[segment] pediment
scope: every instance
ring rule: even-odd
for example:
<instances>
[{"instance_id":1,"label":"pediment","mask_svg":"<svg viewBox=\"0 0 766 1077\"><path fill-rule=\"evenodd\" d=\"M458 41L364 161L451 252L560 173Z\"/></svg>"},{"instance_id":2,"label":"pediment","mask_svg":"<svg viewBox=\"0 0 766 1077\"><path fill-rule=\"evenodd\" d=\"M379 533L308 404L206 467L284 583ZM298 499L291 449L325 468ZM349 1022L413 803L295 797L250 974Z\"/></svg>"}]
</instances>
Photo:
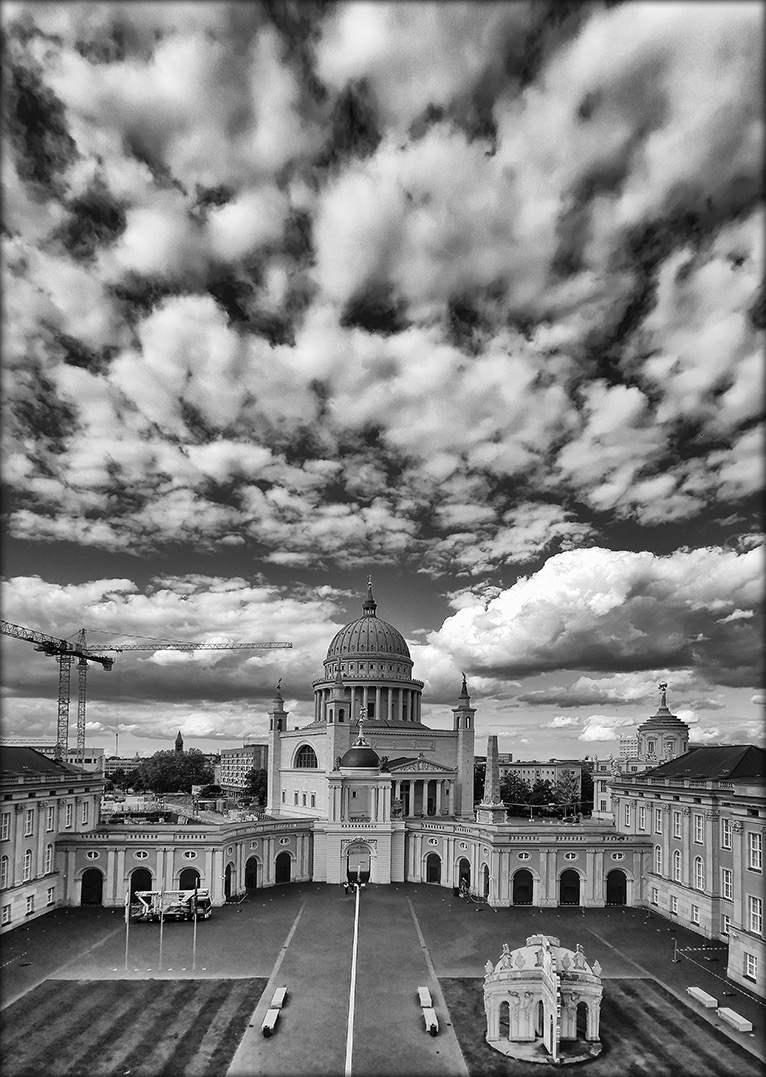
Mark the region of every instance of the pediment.
<instances>
[{"instance_id":1,"label":"pediment","mask_svg":"<svg viewBox=\"0 0 766 1077\"><path fill-rule=\"evenodd\" d=\"M390 767L390 773L395 774L420 773L427 772L431 773L438 772L452 775L456 774L456 769L445 765L435 761L427 760L422 755L413 759L405 760L394 766Z\"/></svg>"}]
</instances>

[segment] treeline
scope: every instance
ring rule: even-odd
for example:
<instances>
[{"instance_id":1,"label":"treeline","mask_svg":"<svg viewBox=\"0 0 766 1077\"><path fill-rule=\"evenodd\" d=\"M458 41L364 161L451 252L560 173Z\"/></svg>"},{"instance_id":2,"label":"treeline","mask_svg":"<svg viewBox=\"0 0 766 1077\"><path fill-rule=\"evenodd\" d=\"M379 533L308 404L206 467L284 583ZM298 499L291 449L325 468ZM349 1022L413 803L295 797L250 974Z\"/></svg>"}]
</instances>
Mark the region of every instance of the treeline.
<instances>
[{"instance_id":1,"label":"treeline","mask_svg":"<svg viewBox=\"0 0 766 1077\"><path fill-rule=\"evenodd\" d=\"M134 768L116 770L106 783L106 789L131 789L136 792L150 792L161 794L176 792L191 793L192 786L203 786L201 797L215 797L223 795L221 788L213 784L214 770L204 753L197 749L185 751L170 750L157 752L150 757L139 760ZM267 770L251 768L245 776L244 798L265 807L267 795Z\"/></svg>"}]
</instances>

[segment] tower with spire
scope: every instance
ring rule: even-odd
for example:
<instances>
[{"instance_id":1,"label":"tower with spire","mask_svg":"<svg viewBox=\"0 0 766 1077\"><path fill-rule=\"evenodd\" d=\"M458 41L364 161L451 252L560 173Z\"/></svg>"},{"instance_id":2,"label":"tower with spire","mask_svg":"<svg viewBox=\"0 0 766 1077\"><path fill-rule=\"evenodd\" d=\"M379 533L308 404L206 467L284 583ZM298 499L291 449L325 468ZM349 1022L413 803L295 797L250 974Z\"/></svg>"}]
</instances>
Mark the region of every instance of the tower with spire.
<instances>
[{"instance_id":1,"label":"tower with spire","mask_svg":"<svg viewBox=\"0 0 766 1077\"><path fill-rule=\"evenodd\" d=\"M175 752L182 752L184 749L184 743L182 735L180 729L175 740Z\"/></svg>"},{"instance_id":2,"label":"tower with spire","mask_svg":"<svg viewBox=\"0 0 766 1077\"><path fill-rule=\"evenodd\" d=\"M466 676L463 671L461 690L457 702L457 707L453 708L453 729L457 734L457 762L458 779L456 785L456 802L453 806L454 813L464 819L473 819L473 781L475 756L474 735L474 717L477 710L472 707L467 685Z\"/></svg>"},{"instance_id":3,"label":"tower with spire","mask_svg":"<svg viewBox=\"0 0 766 1077\"><path fill-rule=\"evenodd\" d=\"M658 686L660 694L659 705L655 714L639 726L637 731L638 757L641 762L656 765L683 754L688 750L689 730L688 725L671 712L667 704L667 682L661 682Z\"/></svg>"},{"instance_id":4,"label":"tower with spire","mask_svg":"<svg viewBox=\"0 0 766 1077\"><path fill-rule=\"evenodd\" d=\"M281 784L280 778L281 756L281 737L287 730L287 720L288 712L284 708L284 702L281 691L281 677L276 687L271 710L269 714L267 801L267 811L269 815L278 813Z\"/></svg>"}]
</instances>

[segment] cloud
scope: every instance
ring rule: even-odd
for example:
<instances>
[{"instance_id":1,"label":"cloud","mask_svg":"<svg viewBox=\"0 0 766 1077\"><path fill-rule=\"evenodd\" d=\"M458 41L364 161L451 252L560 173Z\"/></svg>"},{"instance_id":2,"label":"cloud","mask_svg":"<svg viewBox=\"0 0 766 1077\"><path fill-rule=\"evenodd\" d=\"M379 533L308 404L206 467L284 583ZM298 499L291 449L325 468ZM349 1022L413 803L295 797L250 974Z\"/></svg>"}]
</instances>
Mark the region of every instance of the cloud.
<instances>
[{"instance_id":1,"label":"cloud","mask_svg":"<svg viewBox=\"0 0 766 1077\"><path fill-rule=\"evenodd\" d=\"M518 675L557 669L588 669L606 673L695 667L724 684L752 684L760 667L759 649L748 622L733 622L722 630L716 620L733 609L760 608L760 553L753 551L741 555L716 549L681 550L664 557L643 553L614 552L595 548L565 552L549 558L539 571L520 580L482 608L473 606L457 610L429 640L431 647L449 653L458 664L489 675Z\"/></svg>"},{"instance_id":2,"label":"cloud","mask_svg":"<svg viewBox=\"0 0 766 1077\"><path fill-rule=\"evenodd\" d=\"M578 735L578 740L589 742L594 741L605 741L618 739L621 734L618 730L623 730L634 726L634 720L629 718L598 715L590 715L585 721L582 731Z\"/></svg>"}]
</instances>

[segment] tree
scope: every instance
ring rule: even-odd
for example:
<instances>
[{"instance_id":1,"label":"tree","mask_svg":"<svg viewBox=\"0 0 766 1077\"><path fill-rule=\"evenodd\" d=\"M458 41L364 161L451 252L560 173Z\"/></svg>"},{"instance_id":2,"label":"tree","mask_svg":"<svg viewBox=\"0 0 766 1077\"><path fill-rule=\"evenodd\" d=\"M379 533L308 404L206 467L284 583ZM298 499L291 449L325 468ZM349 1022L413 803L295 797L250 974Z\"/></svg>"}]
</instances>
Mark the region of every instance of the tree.
<instances>
[{"instance_id":1,"label":"tree","mask_svg":"<svg viewBox=\"0 0 766 1077\"><path fill-rule=\"evenodd\" d=\"M262 807L266 804L268 788L268 778L267 771L263 769L250 768L245 775L245 795L252 797L257 800L258 804Z\"/></svg>"},{"instance_id":2,"label":"tree","mask_svg":"<svg viewBox=\"0 0 766 1077\"><path fill-rule=\"evenodd\" d=\"M507 805L510 816L528 816L528 807L531 790L529 783L522 777L515 773L511 772L501 780L500 789L502 800Z\"/></svg>"},{"instance_id":3,"label":"tree","mask_svg":"<svg viewBox=\"0 0 766 1077\"><path fill-rule=\"evenodd\" d=\"M593 800L594 789L592 776L590 770L584 766L581 776L581 809L584 814L590 814L593 810L594 805Z\"/></svg>"},{"instance_id":4,"label":"tree","mask_svg":"<svg viewBox=\"0 0 766 1077\"><path fill-rule=\"evenodd\" d=\"M192 785L209 785L213 778L213 770L204 754L196 748L185 751L170 750L158 752L139 763L137 779L143 786L158 793L178 792L190 793Z\"/></svg>"},{"instance_id":5,"label":"tree","mask_svg":"<svg viewBox=\"0 0 766 1077\"><path fill-rule=\"evenodd\" d=\"M554 798L554 792L552 784L548 779L542 779L538 778L532 785L530 792L529 803L536 806L542 806L553 802Z\"/></svg>"},{"instance_id":6,"label":"tree","mask_svg":"<svg viewBox=\"0 0 766 1077\"><path fill-rule=\"evenodd\" d=\"M216 784L210 784L203 788L200 794L199 793L201 799L218 798L223 795L223 791L220 785Z\"/></svg>"},{"instance_id":7,"label":"tree","mask_svg":"<svg viewBox=\"0 0 766 1077\"><path fill-rule=\"evenodd\" d=\"M565 815L573 813L579 809L580 793L576 773L572 771L566 771L559 776L553 789L553 800Z\"/></svg>"}]
</instances>

